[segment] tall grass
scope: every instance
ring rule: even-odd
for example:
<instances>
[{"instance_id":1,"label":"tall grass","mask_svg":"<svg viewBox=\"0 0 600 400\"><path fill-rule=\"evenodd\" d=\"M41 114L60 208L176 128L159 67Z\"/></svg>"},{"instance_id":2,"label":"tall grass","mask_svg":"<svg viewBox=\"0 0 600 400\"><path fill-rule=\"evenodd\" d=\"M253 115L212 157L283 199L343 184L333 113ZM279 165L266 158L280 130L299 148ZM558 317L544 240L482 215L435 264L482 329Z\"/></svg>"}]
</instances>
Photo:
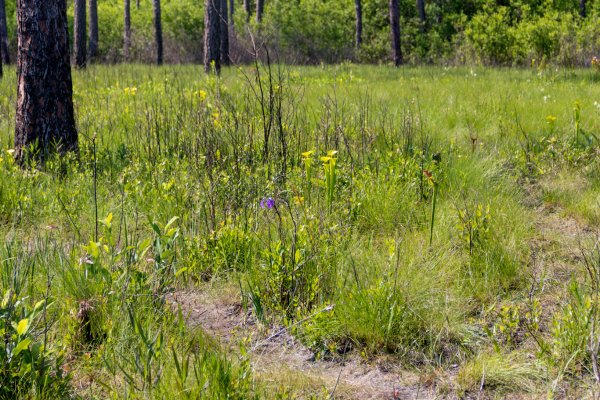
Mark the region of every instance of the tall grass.
<instances>
[{"instance_id":1,"label":"tall grass","mask_svg":"<svg viewBox=\"0 0 600 400\"><path fill-rule=\"evenodd\" d=\"M528 295L530 270L529 241L533 235L535 212L526 206L526 182L560 183L550 171L570 171L584 164L591 194L597 182L590 150L572 146L572 103L578 99L581 105L577 129L597 129L593 99L600 91L589 71L533 73L525 70L403 69L347 65L326 68L244 67L225 71L221 79L203 76L196 67L94 66L74 74L74 94L81 145L80 158L54 159L36 169L22 171L14 165L10 152L14 117L15 87L9 78L0 82L0 227L5 243L0 252L2 290L11 290L31 304L53 297L46 339L58 348L72 348L62 365L77 380L94 370L95 383L82 390L113 397L196 398L203 387L213 396L261 397L262 385L251 376L246 358L226 355L209 339L191 330L164 304L167 293L190 285L202 289L220 283L240 285L240 301L251 298L261 321L289 324L306 344L321 356L335 356L352 349L368 358L390 353L403 365L445 367L471 360L464 370L465 390L471 390L483 364L496 365L498 385L505 385L513 372L524 376L523 387L529 389L531 370L515 371L493 357L490 362L472 356L492 349L499 342L485 333L496 323L490 312L499 303ZM428 185L424 171L435 171L435 185ZM551 132L546 116L557 116ZM98 142L94 164L92 137Z\"/></svg>"}]
</instances>

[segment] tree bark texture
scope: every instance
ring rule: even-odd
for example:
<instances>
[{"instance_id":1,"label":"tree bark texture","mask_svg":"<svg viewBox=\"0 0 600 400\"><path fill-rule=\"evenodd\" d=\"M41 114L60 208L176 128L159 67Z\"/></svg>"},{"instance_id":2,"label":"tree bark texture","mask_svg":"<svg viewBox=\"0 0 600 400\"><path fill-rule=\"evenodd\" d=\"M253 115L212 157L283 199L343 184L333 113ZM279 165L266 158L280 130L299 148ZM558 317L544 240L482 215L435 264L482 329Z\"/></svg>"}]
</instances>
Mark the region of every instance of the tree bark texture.
<instances>
[{"instance_id":1,"label":"tree bark texture","mask_svg":"<svg viewBox=\"0 0 600 400\"><path fill-rule=\"evenodd\" d=\"M85 68L86 64L86 0L74 0L74 42L73 46L75 67L79 68Z\"/></svg>"},{"instance_id":2,"label":"tree bark texture","mask_svg":"<svg viewBox=\"0 0 600 400\"><path fill-rule=\"evenodd\" d=\"M131 0L124 0L124 41L123 54L125 61L130 61L131 32Z\"/></svg>"},{"instance_id":3,"label":"tree bark texture","mask_svg":"<svg viewBox=\"0 0 600 400\"><path fill-rule=\"evenodd\" d=\"M356 48L360 48L362 44L362 30L363 26L362 17L362 5L361 0L355 0L355 12L356 16L355 25L355 32Z\"/></svg>"},{"instance_id":4,"label":"tree bark texture","mask_svg":"<svg viewBox=\"0 0 600 400\"><path fill-rule=\"evenodd\" d=\"M160 0L153 0L154 24L155 31L156 53L156 61L157 65L162 65L163 61L163 43L162 30L161 11L161 7Z\"/></svg>"},{"instance_id":5,"label":"tree bark texture","mask_svg":"<svg viewBox=\"0 0 600 400\"><path fill-rule=\"evenodd\" d=\"M219 74L221 65L220 52L221 41L220 38L220 13L219 0L205 0L205 12L204 55L204 63L205 73L211 73L214 65L215 73Z\"/></svg>"},{"instance_id":6,"label":"tree bark texture","mask_svg":"<svg viewBox=\"0 0 600 400\"><path fill-rule=\"evenodd\" d=\"M391 33L391 38L393 57L394 65L399 66L403 64L403 58L401 49L400 36L399 9L399 0L389 0L389 10Z\"/></svg>"},{"instance_id":7,"label":"tree bark texture","mask_svg":"<svg viewBox=\"0 0 600 400\"><path fill-rule=\"evenodd\" d=\"M256 0L256 21L257 23L261 23L264 9L264 0Z\"/></svg>"},{"instance_id":8,"label":"tree bark texture","mask_svg":"<svg viewBox=\"0 0 600 400\"><path fill-rule=\"evenodd\" d=\"M17 0L18 44L17 65L18 85L15 138L15 154L17 161L22 163L29 145L37 144L37 158L43 160L52 151L64 152L77 150L78 140L75 124L72 97L72 84L69 47L66 0Z\"/></svg>"},{"instance_id":9,"label":"tree bark texture","mask_svg":"<svg viewBox=\"0 0 600 400\"><path fill-rule=\"evenodd\" d=\"M426 21L425 0L417 0L416 2L417 10L421 24L421 30L424 31L426 22Z\"/></svg>"},{"instance_id":10,"label":"tree bark texture","mask_svg":"<svg viewBox=\"0 0 600 400\"><path fill-rule=\"evenodd\" d=\"M6 17L5 0L0 0L0 57L5 64L10 63L10 59L8 47L8 43L7 24Z\"/></svg>"},{"instance_id":11,"label":"tree bark texture","mask_svg":"<svg viewBox=\"0 0 600 400\"><path fill-rule=\"evenodd\" d=\"M243 4L244 10L246 17L246 22L247 24L250 20L251 14L251 7L250 0L244 0Z\"/></svg>"},{"instance_id":12,"label":"tree bark texture","mask_svg":"<svg viewBox=\"0 0 600 400\"><path fill-rule=\"evenodd\" d=\"M219 17L220 25L220 54L221 60L223 65L227 66L231 64L230 58L229 45L229 30L228 7L227 0L220 0L220 19Z\"/></svg>"},{"instance_id":13,"label":"tree bark texture","mask_svg":"<svg viewBox=\"0 0 600 400\"><path fill-rule=\"evenodd\" d=\"M98 9L97 0L89 0L89 34L88 55L90 60L97 58L99 37L98 28Z\"/></svg>"}]
</instances>

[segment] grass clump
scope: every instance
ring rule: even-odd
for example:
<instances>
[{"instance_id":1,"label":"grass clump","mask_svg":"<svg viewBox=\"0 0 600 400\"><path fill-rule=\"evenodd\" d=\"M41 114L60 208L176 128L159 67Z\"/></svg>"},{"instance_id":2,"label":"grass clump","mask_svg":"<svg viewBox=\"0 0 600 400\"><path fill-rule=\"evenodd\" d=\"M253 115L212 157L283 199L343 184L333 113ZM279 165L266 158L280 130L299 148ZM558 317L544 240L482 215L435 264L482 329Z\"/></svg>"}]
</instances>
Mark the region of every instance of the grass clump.
<instances>
[{"instance_id":1,"label":"grass clump","mask_svg":"<svg viewBox=\"0 0 600 400\"><path fill-rule=\"evenodd\" d=\"M494 353L490 354L481 354L461 367L458 373L457 381L460 391L463 395L479 393L483 390L500 395L514 392L527 393L535 392L539 384L542 380L543 373L539 365L534 361L524 359L523 355L517 353L501 354Z\"/></svg>"}]
</instances>

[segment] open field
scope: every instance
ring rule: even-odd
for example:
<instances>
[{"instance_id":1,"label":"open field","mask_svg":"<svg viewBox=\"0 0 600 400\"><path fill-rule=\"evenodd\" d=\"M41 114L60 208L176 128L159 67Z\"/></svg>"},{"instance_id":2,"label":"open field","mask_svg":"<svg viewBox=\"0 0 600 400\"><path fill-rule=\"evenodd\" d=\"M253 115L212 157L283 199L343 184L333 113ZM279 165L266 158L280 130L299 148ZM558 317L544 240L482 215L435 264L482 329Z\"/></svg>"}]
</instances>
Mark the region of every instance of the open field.
<instances>
[{"instance_id":1,"label":"open field","mask_svg":"<svg viewBox=\"0 0 600 400\"><path fill-rule=\"evenodd\" d=\"M49 387L48 398L234 398L580 398L597 396L600 301L600 254L597 243L600 220L600 74L590 70L449 68L427 67L401 69L347 64L328 67L247 66L224 70L221 78L204 76L198 66L151 67L138 65L95 66L74 73L74 102L80 141L80 157L50 159L43 167L20 170L11 157L16 90L13 67L0 82L0 252L0 280L4 298L0 311L0 328L13 355L0 355L0 361L16 370L30 362L37 387ZM11 393L0 378L0 399Z\"/></svg>"}]
</instances>

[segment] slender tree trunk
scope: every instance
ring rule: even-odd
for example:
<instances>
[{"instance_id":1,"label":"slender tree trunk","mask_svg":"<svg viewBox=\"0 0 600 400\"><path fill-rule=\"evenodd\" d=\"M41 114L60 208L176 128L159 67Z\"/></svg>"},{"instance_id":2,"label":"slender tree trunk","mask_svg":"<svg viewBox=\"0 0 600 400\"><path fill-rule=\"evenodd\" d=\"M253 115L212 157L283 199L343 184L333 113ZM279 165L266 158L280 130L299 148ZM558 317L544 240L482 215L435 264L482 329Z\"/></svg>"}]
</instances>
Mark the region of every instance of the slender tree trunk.
<instances>
[{"instance_id":1,"label":"slender tree trunk","mask_svg":"<svg viewBox=\"0 0 600 400\"><path fill-rule=\"evenodd\" d=\"M246 23L249 23L251 15L251 7L250 0L244 0L243 4L246 17Z\"/></svg>"},{"instance_id":2,"label":"slender tree trunk","mask_svg":"<svg viewBox=\"0 0 600 400\"><path fill-rule=\"evenodd\" d=\"M3 76L3 67L2 58L0 55L0 80Z\"/></svg>"},{"instance_id":3,"label":"slender tree trunk","mask_svg":"<svg viewBox=\"0 0 600 400\"><path fill-rule=\"evenodd\" d=\"M163 61L163 43L162 30L161 11L161 7L160 0L153 0L154 22L155 31L156 51L156 61L157 65L162 65Z\"/></svg>"},{"instance_id":4,"label":"slender tree trunk","mask_svg":"<svg viewBox=\"0 0 600 400\"><path fill-rule=\"evenodd\" d=\"M421 31L425 31L426 23L426 21L425 0L417 0L416 3L418 13L421 24Z\"/></svg>"},{"instance_id":5,"label":"slender tree trunk","mask_svg":"<svg viewBox=\"0 0 600 400\"><path fill-rule=\"evenodd\" d=\"M227 4L228 0L220 0L220 54L221 60L223 65L227 66L231 64L230 60L229 47L229 29L228 8Z\"/></svg>"},{"instance_id":6,"label":"slender tree trunk","mask_svg":"<svg viewBox=\"0 0 600 400\"><path fill-rule=\"evenodd\" d=\"M233 34L234 28L234 18L235 4L235 0L229 0L229 23Z\"/></svg>"},{"instance_id":7,"label":"slender tree trunk","mask_svg":"<svg viewBox=\"0 0 600 400\"><path fill-rule=\"evenodd\" d=\"M587 14L586 5L586 0L580 0L579 4L580 8L580 16L583 18L585 18Z\"/></svg>"},{"instance_id":8,"label":"slender tree trunk","mask_svg":"<svg viewBox=\"0 0 600 400\"><path fill-rule=\"evenodd\" d=\"M131 32L131 0L124 0L124 41L123 54L125 61L130 61Z\"/></svg>"},{"instance_id":9,"label":"slender tree trunk","mask_svg":"<svg viewBox=\"0 0 600 400\"><path fill-rule=\"evenodd\" d=\"M264 9L264 0L256 0L256 21L257 23L261 23Z\"/></svg>"},{"instance_id":10,"label":"slender tree trunk","mask_svg":"<svg viewBox=\"0 0 600 400\"><path fill-rule=\"evenodd\" d=\"M86 0L74 0L74 43L73 47L74 51L74 60L76 68L85 68L86 64Z\"/></svg>"},{"instance_id":11,"label":"slender tree trunk","mask_svg":"<svg viewBox=\"0 0 600 400\"><path fill-rule=\"evenodd\" d=\"M94 60L97 56L99 36L98 31L98 9L97 0L89 0L89 28L90 32L89 36L88 55L90 60Z\"/></svg>"},{"instance_id":12,"label":"slender tree trunk","mask_svg":"<svg viewBox=\"0 0 600 400\"><path fill-rule=\"evenodd\" d=\"M29 145L37 145L37 158L44 160L51 151L67 152L77 150L78 140L75 124L72 97L72 83L70 63L66 0L17 0L18 44L17 64L18 78L18 88L16 112L15 145L15 155L18 162L24 163Z\"/></svg>"},{"instance_id":13,"label":"slender tree trunk","mask_svg":"<svg viewBox=\"0 0 600 400\"><path fill-rule=\"evenodd\" d=\"M0 0L0 56L5 64L10 64L10 59L8 47L7 23L6 18L5 0Z\"/></svg>"},{"instance_id":14,"label":"slender tree trunk","mask_svg":"<svg viewBox=\"0 0 600 400\"><path fill-rule=\"evenodd\" d=\"M140 0L136 0L136 7L139 11L140 7Z\"/></svg>"},{"instance_id":15,"label":"slender tree trunk","mask_svg":"<svg viewBox=\"0 0 600 400\"><path fill-rule=\"evenodd\" d=\"M356 48L360 48L362 44L362 31L363 27L362 14L362 7L361 0L355 0L355 4L356 18L355 22L356 26L355 25L355 30L356 38L355 36L356 44Z\"/></svg>"},{"instance_id":16,"label":"slender tree trunk","mask_svg":"<svg viewBox=\"0 0 600 400\"><path fill-rule=\"evenodd\" d=\"M219 75L221 66L220 51L221 40L220 39L220 23L218 2L219 0L205 0L205 17L204 21L205 25L204 40L204 68L206 73L209 73L213 71L213 63L214 65L214 71Z\"/></svg>"},{"instance_id":17,"label":"slender tree trunk","mask_svg":"<svg viewBox=\"0 0 600 400\"><path fill-rule=\"evenodd\" d=\"M389 12L391 32L391 39L394 65L399 66L403 64L403 58L401 49L400 38L399 8L399 0L389 0Z\"/></svg>"}]
</instances>

